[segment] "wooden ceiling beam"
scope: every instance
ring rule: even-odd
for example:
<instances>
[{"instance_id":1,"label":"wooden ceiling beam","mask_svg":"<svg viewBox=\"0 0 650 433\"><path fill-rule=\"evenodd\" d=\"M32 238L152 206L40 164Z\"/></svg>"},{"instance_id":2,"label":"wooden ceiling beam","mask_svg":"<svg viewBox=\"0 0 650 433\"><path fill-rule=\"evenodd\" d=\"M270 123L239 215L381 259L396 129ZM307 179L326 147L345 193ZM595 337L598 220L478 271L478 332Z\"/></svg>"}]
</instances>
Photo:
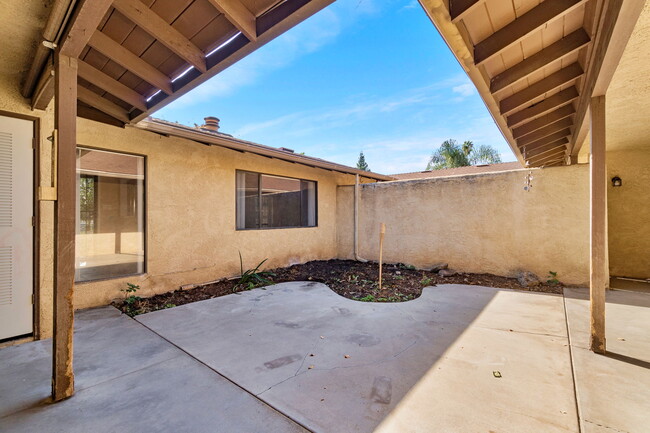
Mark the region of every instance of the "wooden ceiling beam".
<instances>
[{"instance_id":1,"label":"wooden ceiling beam","mask_svg":"<svg viewBox=\"0 0 650 433\"><path fill-rule=\"evenodd\" d=\"M93 34L88 43L93 48L139 77L170 96L173 92L170 78L132 52L101 32L98 31Z\"/></svg>"},{"instance_id":2,"label":"wooden ceiling beam","mask_svg":"<svg viewBox=\"0 0 650 433\"><path fill-rule=\"evenodd\" d=\"M527 146L526 149L526 153L528 154L543 148L547 148L549 146L554 146L565 145L569 142L569 138L565 137L564 138L541 145L537 146Z\"/></svg>"},{"instance_id":3,"label":"wooden ceiling beam","mask_svg":"<svg viewBox=\"0 0 650 433\"><path fill-rule=\"evenodd\" d=\"M492 58L528 35L547 25L547 23L565 15L586 1L587 0L545 0L540 4L482 41L475 45L474 50L474 62L477 66Z\"/></svg>"},{"instance_id":4,"label":"wooden ceiling beam","mask_svg":"<svg viewBox=\"0 0 650 433\"><path fill-rule=\"evenodd\" d=\"M534 158L527 160L530 165L539 166L549 164L547 163L558 161L566 157L566 149L558 149L557 151Z\"/></svg>"},{"instance_id":5,"label":"wooden ceiling beam","mask_svg":"<svg viewBox=\"0 0 650 433\"><path fill-rule=\"evenodd\" d=\"M97 30L100 23L112 5L113 0L83 0L76 8L69 28L66 34L59 43L59 49L62 54L69 57L78 58L92 36Z\"/></svg>"},{"instance_id":6,"label":"wooden ceiling beam","mask_svg":"<svg viewBox=\"0 0 650 433\"><path fill-rule=\"evenodd\" d=\"M558 71L520 91L500 101L499 105L501 114L506 115L516 110L529 103L536 98L559 88L576 80L584 74L583 68L576 62Z\"/></svg>"},{"instance_id":7,"label":"wooden ceiling beam","mask_svg":"<svg viewBox=\"0 0 650 433\"><path fill-rule=\"evenodd\" d=\"M512 114L507 117L507 125L510 129L518 126L537 117L547 113L561 106L569 103L580 96L575 86L573 86L547 98L543 101L537 104Z\"/></svg>"},{"instance_id":8,"label":"wooden ceiling beam","mask_svg":"<svg viewBox=\"0 0 650 433\"><path fill-rule=\"evenodd\" d=\"M523 146L520 146L520 149L532 150L533 149L563 138L567 137L571 135L571 128L566 128L561 130L529 143Z\"/></svg>"},{"instance_id":9,"label":"wooden ceiling beam","mask_svg":"<svg viewBox=\"0 0 650 433\"><path fill-rule=\"evenodd\" d=\"M528 77L532 74L554 62L558 61L575 52L586 45L590 42L590 38L583 28L581 28L520 62L491 79L490 88L491 93L496 93Z\"/></svg>"},{"instance_id":10,"label":"wooden ceiling beam","mask_svg":"<svg viewBox=\"0 0 650 433\"><path fill-rule=\"evenodd\" d=\"M127 111L121 107L106 99L94 92L80 85L77 87L77 96L79 100L92 107L107 114L116 119L126 123L130 121Z\"/></svg>"},{"instance_id":11,"label":"wooden ceiling beam","mask_svg":"<svg viewBox=\"0 0 650 433\"><path fill-rule=\"evenodd\" d=\"M257 40L256 18L246 7L240 0L207 0L220 12L243 34L252 42Z\"/></svg>"},{"instance_id":12,"label":"wooden ceiling beam","mask_svg":"<svg viewBox=\"0 0 650 433\"><path fill-rule=\"evenodd\" d=\"M77 108L77 116L83 118L114 126L121 127L125 127L125 122L120 121L109 115L105 113L87 105L80 101L78 101Z\"/></svg>"},{"instance_id":13,"label":"wooden ceiling beam","mask_svg":"<svg viewBox=\"0 0 650 433\"><path fill-rule=\"evenodd\" d=\"M536 148L525 152L525 156L528 158L533 158L543 154L547 154L563 146L566 150L566 146L569 142L568 138L564 138L559 140L558 140L543 146L540 146Z\"/></svg>"},{"instance_id":14,"label":"wooden ceiling beam","mask_svg":"<svg viewBox=\"0 0 650 433\"><path fill-rule=\"evenodd\" d=\"M205 56L200 49L181 33L169 24L162 18L139 0L114 0L113 6L121 13L138 26L140 27L181 58L203 73L207 71Z\"/></svg>"},{"instance_id":15,"label":"wooden ceiling beam","mask_svg":"<svg viewBox=\"0 0 650 433\"><path fill-rule=\"evenodd\" d=\"M519 139L533 132L559 120L570 116L576 112L573 104L569 104L529 122L520 127L512 129L513 136L515 139Z\"/></svg>"},{"instance_id":16,"label":"wooden ceiling beam","mask_svg":"<svg viewBox=\"0 0 650 433\"><path fill-rule=\"evenodd\" d=\"M45 68L38 81L34 90L33 96L31 101L32 109L45 110L52 100L55 92L54 65L48 64Z\"/></svg>"},{"instance_id":17,"label":"wooden ceiling beam","mask_svg":"<svg viewBox=\"0 0 650 433\"><path fill-rule=\"evenodd\" d=\"M522 138L517 140L517 145L520 147L528 145L536 141L546 137L556 132L564 129L573 126L573 121L569 116L556 122L550 124Z\"/></svg>"},{"instance_id":18,"label":"wooden ceiling beam","mask_svg":"<svg viewBox=\"0 0 650 433\"><path fill-rule=\"evenodd\" d=\"M485 3L485 0L449 0L449 11L451 18L452 22L456 23L462 19L470 12L476 8L476 7Z\"/></svg>"},{"instance_id":19,"label":"wooden ceiling beam","mask_svg":"<svg viewBox=\"0 0 650 433\"><path fill-rule=\"evenodd\" d=\"M116 80L85 62L80 60L78 63L78 71L79 77L102 89L134 107L143 111L147 109L145 98L134 90Z\"/></svg>"}]
</instances>

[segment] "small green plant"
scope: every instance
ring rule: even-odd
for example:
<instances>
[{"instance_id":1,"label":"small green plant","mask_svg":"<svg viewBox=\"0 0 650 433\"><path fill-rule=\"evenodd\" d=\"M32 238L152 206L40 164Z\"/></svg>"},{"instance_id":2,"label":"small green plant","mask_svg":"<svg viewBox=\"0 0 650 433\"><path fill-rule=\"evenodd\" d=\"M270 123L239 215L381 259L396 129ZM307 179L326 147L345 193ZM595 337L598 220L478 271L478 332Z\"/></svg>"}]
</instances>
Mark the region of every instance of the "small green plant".
<instances>
[{"instance_id":1,"label":"small green plant","mask_svg":"<svg viewBox=\"0 0 650 433\"><path fill-rule=\"evenodd\" d=\"M132 283L127 283L127 288L120 290L125 293L125 301L124 299L125 307L125 313L132 317L136 315L139 309L138 310L137 304L142 298L136 295L137 291L140 290L140 286Z\"/></svg>"},{"instance_id":2,"label":"small green plant","mask_svg":"<svg viewBox=\"0 0 650 433\"><path fill-rule=\"evenodd\" d=\"M268 285L273 283L265 277L274 276L276 275L269 271L260 271L260 268L268 259L262 261L254 268L244 271L241 252L239 252L240 264L240 278L234 289L235 292L237 289L244 290L250 290L261 285Z\"/></svg>"},{"instance_id":3,"label":"small green plant","mask_svg":"<svg viewBox=\"0 0 650 433\"><path fill-rule=\"evenodd\" d=\"M393 278L397 280L403 280L405 277L401 275L394 275Z\"/></svg>"},{"instance_id":4,"label":"small green plant","mask_svg":"<svg viewBox=\"0 0 650 433\"><path fill-rule=\"evenodd\" d=\"M420 282L422 286L429 286L433 280L432 279L432 278L427 277L423 277L421 281Z\"/></svg>"},{"instance_id":5,"label":"small green plant","mask_svg":"<svg viewBox=\"0 0 650 433\"><path fill-rule=\"evenodd\" d=\"M165 304L164 308L166 309L175 307L176 305L172 303L168 303L166 304Z\"/></svg>"},{"instance_id":6,"label":"small green plant","mask_svg":"<svg viewBox=\"0 0 650 433\"><path fill-rule=\"evenodd\" d=\"M359 281L359 276L355 274L353 274L348 277L348 282L355 284L357 284Z\"/></svg>"},{"instance_id":7,"label":"small green plant","mask_svg":"<svg viewBox=\"0 0 650 433\"><path fill-rule=\"evenodd\" d=\"M560 284L560 282L557 278L557 272L551 271L550 270L547 279L547 283L552 286L556 286L556 285Z\"/></svg>"},{"instance_id":8,"label":"small green plant","mask_svg":"<svg viewBox=\"0 0 650 433\"><path fill-rule=\"evenodd\" d=\"M362 302L375 302L376 300L375 296L371 294L369 294L363 297L357 298L355 298L355 299Z\"/></svg>"}]
</instances>

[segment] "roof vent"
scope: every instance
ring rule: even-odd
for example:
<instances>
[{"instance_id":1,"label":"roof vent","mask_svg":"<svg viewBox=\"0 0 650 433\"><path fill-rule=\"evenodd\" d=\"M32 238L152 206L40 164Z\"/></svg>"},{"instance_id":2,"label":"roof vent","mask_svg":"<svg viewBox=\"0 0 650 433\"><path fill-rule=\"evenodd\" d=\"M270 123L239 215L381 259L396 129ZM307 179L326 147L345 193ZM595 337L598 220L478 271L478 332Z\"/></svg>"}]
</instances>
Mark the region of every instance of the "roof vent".
<instances>
[{"instance_id":1,"label":"roof vent","mask_svg":"<svg viewBox=\"0 0 650 433\"><path fill-rule=\"evenodd\" d=\"M211 132L218 132L220 119L219 119L215 117L206 117L204 118L205 124L200 127L200 129L205 130Z\"/></svg>"},{"instance_id":2,"label":"roof vent","mask_svg":"<svg viewBox=\"0 0 650 433\"><path fill-rule=\"evenodd\" d=\"M289 148L281 147L280 146L279 150L290 153L294 153L294 150Z\"/></svg>"}]
</instances>

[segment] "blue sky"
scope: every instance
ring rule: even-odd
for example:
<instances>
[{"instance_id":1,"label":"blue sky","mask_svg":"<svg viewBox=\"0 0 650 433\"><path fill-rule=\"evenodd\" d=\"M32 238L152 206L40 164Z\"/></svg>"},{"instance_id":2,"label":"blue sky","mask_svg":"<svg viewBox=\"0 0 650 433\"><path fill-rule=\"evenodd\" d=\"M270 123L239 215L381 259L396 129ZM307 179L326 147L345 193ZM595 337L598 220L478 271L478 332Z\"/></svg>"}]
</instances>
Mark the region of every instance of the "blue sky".
<instances>
[{"instance_id":1,"label":"blue sky","mask_svg":"<svg viewBox=\"0 0 650 433\"><path fill-rule=\"evenodd\" d=\"M309 155L348 165L355 165L360 151L364 152L366 160L373 171L388 174L424 170L429 156L445 139L472 140L476 145L489 144L501 151L503 161L516 160L473 86L418 3L413 0L338 0L333 4L155 114L156 117L189 125L202 123L203 117L211 115L221 118L221 131L239 138L275 147L287 147Z\"/></svg>"}]
</instances>

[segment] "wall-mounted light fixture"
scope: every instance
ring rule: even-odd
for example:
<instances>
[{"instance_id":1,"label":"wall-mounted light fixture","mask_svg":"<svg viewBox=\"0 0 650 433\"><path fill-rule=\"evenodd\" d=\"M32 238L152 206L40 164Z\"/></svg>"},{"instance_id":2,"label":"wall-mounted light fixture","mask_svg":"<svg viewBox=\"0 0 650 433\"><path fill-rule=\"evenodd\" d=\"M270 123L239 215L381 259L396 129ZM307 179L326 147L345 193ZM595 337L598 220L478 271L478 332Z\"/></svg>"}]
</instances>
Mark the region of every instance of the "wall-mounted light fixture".
<instances>
[{"instance_id":1,"label":"wall-mounted light fixture","mask_svg":"<svg viewBox=\"0 0 650 433\"><path fill-rule=\"evenodd\" d=\"M612 185L614 187L618 187L622 186L622 179L618 176L616 176L611 179Z\"/></svg>"}]
</instances>

